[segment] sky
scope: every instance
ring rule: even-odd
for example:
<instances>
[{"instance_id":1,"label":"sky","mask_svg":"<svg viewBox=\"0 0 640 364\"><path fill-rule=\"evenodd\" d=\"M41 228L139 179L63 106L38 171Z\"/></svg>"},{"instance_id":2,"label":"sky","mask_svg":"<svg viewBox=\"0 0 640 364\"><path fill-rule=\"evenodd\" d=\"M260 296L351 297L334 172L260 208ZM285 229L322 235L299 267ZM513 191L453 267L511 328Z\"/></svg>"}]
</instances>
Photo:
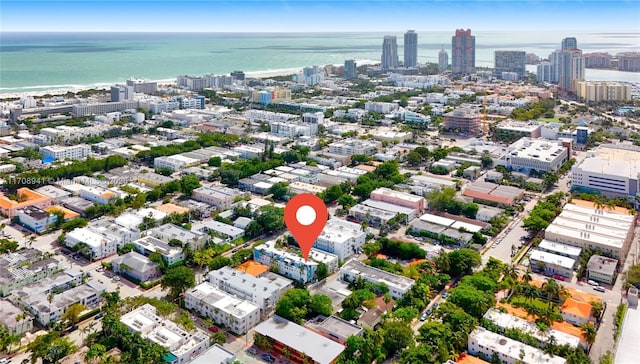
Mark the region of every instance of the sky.
<instances>
[{"instance_id":1,"label":"sky","mask_svg":"<svg viewBox=\"0 0 640 364\"><path fill-rule=\"evenodd\" d=\"M308 0L281 1L155 0L132 1L124 0L68 0L64 1L0 0L0 31L127 32L292 32L401 31L407 29L434 31L448 31L459 28L478 30L633 30L640 32L640 0L604 0L435 0L413 1L347 0L312 1Z\"/></svg>"}]
</instances>

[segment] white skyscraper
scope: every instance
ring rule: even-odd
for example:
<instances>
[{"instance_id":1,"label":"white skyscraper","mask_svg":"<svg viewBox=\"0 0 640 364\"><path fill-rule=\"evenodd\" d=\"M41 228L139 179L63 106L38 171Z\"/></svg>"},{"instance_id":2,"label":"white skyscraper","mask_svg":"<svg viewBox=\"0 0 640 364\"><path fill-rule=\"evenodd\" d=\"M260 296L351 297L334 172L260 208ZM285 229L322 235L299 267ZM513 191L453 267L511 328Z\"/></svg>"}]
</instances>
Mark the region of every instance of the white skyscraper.
<instances>
[{"instance_id":1,"label":"white skyscraper","mask_svg":"<svg viewBox=\"0 0 640 364\"><path fill-rule=\"evenodd\" d=\"M384 70L388 70L397 68L399 63L398 56L397 36L384 36L383 44L382 48L381 67Z\"/></svg>"}]
</instances>

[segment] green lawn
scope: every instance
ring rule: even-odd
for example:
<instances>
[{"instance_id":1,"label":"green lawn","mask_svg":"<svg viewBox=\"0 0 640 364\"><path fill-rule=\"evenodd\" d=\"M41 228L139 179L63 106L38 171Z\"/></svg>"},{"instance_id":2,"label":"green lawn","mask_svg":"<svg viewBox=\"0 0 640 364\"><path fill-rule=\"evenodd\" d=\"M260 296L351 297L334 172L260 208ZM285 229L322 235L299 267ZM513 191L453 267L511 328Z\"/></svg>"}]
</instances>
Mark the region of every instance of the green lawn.
<instances>
[{"instance_id":1,"label":"green lawn","mask_svg":"<svg viewBox=\"0 0 640 364\"><path fill-rule=\"evenodd\" d=\"M510 301L511 304L522 304L520 305L528 304L533 305L537 307L542 310L546 309L548 307L547 303L537 298L534 298L527 301L527 298L523 296L512 296L511 300Z\"/></svg>"},{"instance_id":2,"label":"green lawn","mask_svg":"<svg viewBox=\"0 0 640 364\"><path fill-rule=\"evenodd\" d=\"M538 118L537 121L545 122L549 123L550 122L560 122L559 117L557 116L552 117L554 118Z\"/></svg>"}]
</instances>

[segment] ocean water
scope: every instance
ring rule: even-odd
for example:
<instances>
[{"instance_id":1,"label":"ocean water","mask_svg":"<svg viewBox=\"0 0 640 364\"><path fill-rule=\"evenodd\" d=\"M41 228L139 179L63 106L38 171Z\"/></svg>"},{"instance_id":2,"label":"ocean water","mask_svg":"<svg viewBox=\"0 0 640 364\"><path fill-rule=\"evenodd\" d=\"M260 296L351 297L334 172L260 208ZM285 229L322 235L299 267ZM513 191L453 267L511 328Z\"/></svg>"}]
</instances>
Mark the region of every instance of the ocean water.
<instances>
[{"instance_id":1,"label":"ocean water","mask_svg":"<svg viewBox=\"0 0 640 364\"><path fill-rule=\"evenodd\" d=\"M75 87L104 86L124 81L130 77L158 80L174 79L180 74L199 75L208 73L223 74L237 69L247 72L299 68L312 65L342 64L345 59L368 60L380 60L383 35L398 35L399 55L402 60L402 33L99 33L12 33L2 32L0 36L0 93L34 91ZM492 67L494 50L524 50L545 58L560 45L562 37L577 36L579 46L585 53L599 51L613 53L640 50L640 31L608 32L562 32L552 31L530 32L476 32L476 65ZM437 62L437 54L442 47L450 53L452 31L444 32L419 31L419 62ZM587 79L640 82L640 74L614 71L587 70Z\"/></svg>"}]
</instances>

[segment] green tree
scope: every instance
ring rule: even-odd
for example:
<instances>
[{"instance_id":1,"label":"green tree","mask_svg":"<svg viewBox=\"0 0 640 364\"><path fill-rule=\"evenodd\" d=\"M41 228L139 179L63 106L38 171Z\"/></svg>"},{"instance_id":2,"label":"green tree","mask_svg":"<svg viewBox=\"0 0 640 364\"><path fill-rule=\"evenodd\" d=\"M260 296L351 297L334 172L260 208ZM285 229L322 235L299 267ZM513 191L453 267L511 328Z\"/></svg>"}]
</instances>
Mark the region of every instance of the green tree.
<instances>
[{"instance_id":1,"label":"green tree","mask_svg":"<svg viewBox=\"0 0 640 364\"><path fill-rule=\"evenodd\" d=\"M181 190L186 196L191 196L193 192L193 190L200 187L201 185L199 180L197 176L189 174L182 177L180 182Z\"/></svg>"},{"instance_id":2,"label":"green tree","mask_svg":"<svg viewBox=\"0 0 640 364\"><path fill-rule=\"evenodd\" d=\"M351 195L347 194L343 194L343 195L339 197L338 202L341 205L344 210L348 210L356 204L356 200Z\"/></svg>"},{"instance_id":3,"label":"green tree","mask_svg":"<svg viewBox=\"0 0 640 364\"><path fill-rule=\"evenodd\" d=\"M315 273L316 277L318 280L322 280L328 276L329 272L328 266L327 265L323 263L319 263L317 268L316 269Z\"/></svg>"},{"instance_id":4,"label":"green tree","mask_svg":"<svg viewBox=\"0 0 640 364\"><path fill-rule=\"evenodd\" d=\"M30 359L32 364L36 363L38 359L42 359L44 364L51 364L56 363L61 359L76 350L76 348L68 338L64 337L60 337L60 332L56 331L52 331L44 335L37 336L26 348L31 352L31 357Z\"/></svg>"},{"instance_id":5,"label":"green tree","mask_svg":"<svg viewBox=\"0 0 640 364\"><path fill-rule=\"evenodd\" d=\"M211 166L216 167L220 167L221 165L221 158L216 156L211 158L208 161L208 165Z\"/></svg>"},{"instance_id":6,"label":"green tree","mask_svg":"<svg viewBox=\"0 0 640 364\"><path fill-rule=\"evenodd\" d=\"M581 325L581 331L583 336L590 348L595 341L597 333L597 330L594 325L590 322L586 322Z\"/></svg>"},{"instance_id":7,"label":"green tree","mask_svg":"<svg viewBox=\"0 0 640 364\"><path fill-rule=\"evenodd\" d=\"M320 294L312 295L309 305L309 309L312 314L316 314L325 316L329 316L333 313L332 302L328 296Z\"/></svg>"},{"instance_id":8,"label":"green tree","mask_svg":"<svg viewBox=\"0 0 640 364\"><path fill-rule=\"evenodd\" d=\"M284 201L289 192L288 183L286 182L278 182L274 184L273 184L271 188L269 189L268 193L273 195L273 198L276 200Z\"/></svg>"},{"instance_id":9,"label":"green tree","mask_svg":"<svg viewBox=\"0 0 640 364\"><path fill-rule=\"evenodd\" d=\"M74 230L74 229L83 227L87 226L88 222L86 219L82 218L75 218L62 223L61 227L64 233Z\"/></svg>"},{"instance_id":10,"label":"green tree","mask_svg":"<svg viewBox=\"0 0 640 364\"><path fill-rule=\"evenodd\" d=\"M414 151L412 151L408 153L406 157L408 163L412 166L417 166L421 164L423 159L422 160L422 156L418 153Z\"/></svg>"},{"instance_id":11,"label":"green tree","mask_svg":"<svg viewBox=\"0 0 640 364\"><path fill-rule=\"evenodd\" d=\"M263 229L261 225L255 221L252 221L246 226L245 231L245 236L249 238L254 238L262 234Z\"/></svg>"},{"instance_id":12,"label":"green tree","mask_svg":"<svg viewBox=\"0 0 640 364\"><path fill-rule=\"evenodd\" d=\"M257 218L256 221L263 227L266 232L273 232L278 230L284 227L284 209L271 206L265 206L260 209L260 214Z\"/></svg>"},{"instance_id":13,"label":"green tree","mask_svg":"<svg viewBox=\"0 0 640 364\"><path fill-rule=\"evenodd\" d=\"M341 185L333 185L326 189L323 194L323 200L327 203L331 203L339 199L343 194L343 192L340 186Z\"/></svg>"},{"instance_id":14,"label":"green tree","mask_svg":"<svg viewBox=\"0 0 640 364\"><path fill-rule=\"evenodd\" d=\"M382 330L384 334L384 340L383 347L387 350L388 355L392 355L401 350L413 344L414 340L413 335L413 330L405 322L397 321L387 321L382 325Z\"/></svg>"},{"instance_id":15,"label":"green tree","mask_svg":"<svg viewBox=\"0 0 640 364\"><path fill-rule=\"evenodd\" d=\"M492 306L495 300L494 293L493 292L489 293L481 291L470 285L460 284L459 286L452 290L448 301L456 305L472 316L478 318L482 317L487 310Z\"/></svg>"},{"instance_id":16,"label":"green tree","mask_svg":"<svg viewBox=\"0 0 640 364\"><path fill-rule=\"evenodd\" d=\"M179 266L168 270L163 276L161 280L161 284L162 288L170 290L169 297L173 299L180 297L186 290L195 286L195 275L192 269L184 266Z\"/></svg>"},{"instance_id":17,"label":"green tree","mask_svg":"<svg viewBox=\"0 0 640 364\"><path fill-rule=\"evenodd\" d=\"M105 346L98 343L96 343L91 345L85 354L84 358L88 363L95 364L101 361L104 357L106 353L106 349Z\"/></svg>"},{"instance_id":18,"label":"green tree","mask_svg":"<svg viewBox=\"0 0 640 364\"><path fill-rule=\"evenodd\" d=\"M292 289L288 291L280 298L276 304L276 314L289 320L301 324L308 313L308 307L311 300L309 293L306 289Z\"/></svg>"},{"instance_id":19,"label":"green tree","mask_svg":"<svg viewBox=\"0 0 640 364\"><path fill-rule=\"evenodd\" d=\"M481 258L478 252L468 248L464 248L455 250L448 254L450 267L448 274L454 277L462 274L466 275L471 273L473 268L479 266L481 263Z\"/></svg>"},{"instance_id":20,"label":"green tree","mask_svg":"<svg viewBox=\"0 0 640 364\"><path fill-rule=\"evenodd\" d=\"M82 304L78 303L74 303L68 307L62 315L63 320L68 322L72 325L74 325L78 322L80 314L84 311L87 310L88 307Z\"/></svg>"}]
</instances>

